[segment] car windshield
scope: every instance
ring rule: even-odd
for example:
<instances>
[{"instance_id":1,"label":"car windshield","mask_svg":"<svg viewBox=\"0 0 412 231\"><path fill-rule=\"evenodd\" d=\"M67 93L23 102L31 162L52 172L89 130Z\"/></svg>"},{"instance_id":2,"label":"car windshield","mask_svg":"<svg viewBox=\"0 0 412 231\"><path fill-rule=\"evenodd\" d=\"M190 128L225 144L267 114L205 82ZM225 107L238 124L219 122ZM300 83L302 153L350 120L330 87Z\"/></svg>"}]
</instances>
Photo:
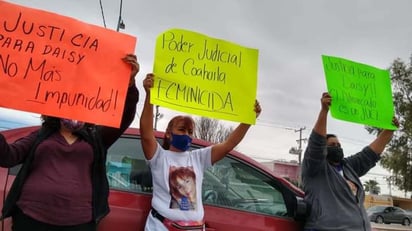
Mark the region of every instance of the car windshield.
<instances>
[{"instance_id":1,"label":"car windshield","mask_svg":"<svg viewBox=\"0 0 412 231\"><path fill-rule=\"evenodd\" d=\"M369 213L377 212L381 212L387 207L383 206L374 206L367 209L368 214Z\"/></svg>"}]
</instances>

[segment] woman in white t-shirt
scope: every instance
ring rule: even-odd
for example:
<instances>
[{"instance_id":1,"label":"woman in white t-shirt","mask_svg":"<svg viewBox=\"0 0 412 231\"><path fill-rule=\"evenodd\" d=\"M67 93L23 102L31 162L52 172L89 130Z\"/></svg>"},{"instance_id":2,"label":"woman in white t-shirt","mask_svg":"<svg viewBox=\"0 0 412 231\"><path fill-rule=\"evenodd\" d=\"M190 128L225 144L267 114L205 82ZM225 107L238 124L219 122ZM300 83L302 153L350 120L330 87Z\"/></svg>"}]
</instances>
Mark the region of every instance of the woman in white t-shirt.
<instances>
[{"instance_id":1,"label":"woman in white t-shirt","mask_svg":"<svg viewBox=\"0 0 412 231\"><path fill-rule=\"evenodd\" d=\"M153 189L152 208L146 222L145 231L179 230L178 226L186 226L197 227L198 231L204 228L203 222L204 212L201 194L201 190L203 175L205 169L221 159L238 144L243 138L251 125L242 123L234 130L224 142L200 149L189 150L193 135L195 124L193 119L189 116L177 116L170 120L166 130L163 145L160 145L155 138L153 126L153 106L150 102L150 91L153 86L154 74L147 74L143 84L146 94L144 105L140 120L140 127L142 147L152 173L153 183ZM254 108L257 118L261 111L260 104L256 101Z\"/></svg>"}]
</instances>

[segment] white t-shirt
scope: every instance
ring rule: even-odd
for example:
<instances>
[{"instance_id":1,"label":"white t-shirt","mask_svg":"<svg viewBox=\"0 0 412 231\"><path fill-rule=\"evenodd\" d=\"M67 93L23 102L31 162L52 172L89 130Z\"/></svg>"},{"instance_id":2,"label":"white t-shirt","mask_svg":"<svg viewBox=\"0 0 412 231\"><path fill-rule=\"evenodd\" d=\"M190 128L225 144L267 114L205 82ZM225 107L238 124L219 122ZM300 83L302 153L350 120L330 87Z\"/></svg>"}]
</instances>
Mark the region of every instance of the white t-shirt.
<instances>
[{"instance_id":1,"label":"white t-shirt","mask_svg":"<svg viewBox=\"0 0 412 231\"><path fill-rule=\"evenodd\" d=\"M152 159L148 161L151 170L153 182L153 190L152 207L165 217L171 220L178 221L197 221L203 219L204 213L202 198L202 185L204 170L211 166L211 146L184 152L176 152L165 150L158 143L156 151ZM154 217L149 214L146 226L150 224L159 223L153 221Z\"/></svg>"}]
</instances>

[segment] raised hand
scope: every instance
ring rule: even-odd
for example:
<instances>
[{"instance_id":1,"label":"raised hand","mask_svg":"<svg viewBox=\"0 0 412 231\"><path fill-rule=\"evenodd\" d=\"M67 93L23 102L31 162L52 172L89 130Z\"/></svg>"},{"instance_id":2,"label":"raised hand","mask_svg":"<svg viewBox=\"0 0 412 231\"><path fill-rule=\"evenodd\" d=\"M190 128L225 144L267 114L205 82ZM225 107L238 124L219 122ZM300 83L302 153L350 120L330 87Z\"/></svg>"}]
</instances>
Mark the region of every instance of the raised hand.
<instances>
[{"instance_id":1,"label":"raised hand","mask_svg":"<svg viewBox=\"0 0 412 231\"><path fill-rule=\"evenodd\" d=\"M135 84L135 77L139 71L140 70L140 66L138 62L137 63L137 59L136 55L132 54L127 54L122 60L125 62L130 64L131 66L131 73L129 82L129 86L133 86L131 85Z\"/></svg>"}]
</instances>

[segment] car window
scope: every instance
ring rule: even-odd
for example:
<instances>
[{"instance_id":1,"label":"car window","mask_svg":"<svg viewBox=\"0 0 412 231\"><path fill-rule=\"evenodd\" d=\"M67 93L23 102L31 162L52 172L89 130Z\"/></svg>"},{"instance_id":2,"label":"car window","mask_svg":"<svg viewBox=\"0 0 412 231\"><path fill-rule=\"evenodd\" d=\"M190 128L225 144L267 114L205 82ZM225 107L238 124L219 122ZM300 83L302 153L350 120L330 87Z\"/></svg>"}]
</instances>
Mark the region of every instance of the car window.
<instances>
[{"instance_id":1,"label":"car window","mask_svg":"<svg viewBox=\"0 0 412 231\"><path fill-rule=\"evenodd\" d=\"M367 209L368 212L380 212L384 210L386 208L382 206L374 206Z\"/></svg>"},{"instance_id":2,"label":"car window","mask_svg":"<svg viewBox=\"0 0 412 231\"><path fill-rule=\"evenodd\" d=\"M152 180L150 170L145 160L140 141L141 140L131 136L123 136L116 141L108 150L106 165L107 175L110 188L126 191L152 193Z\"/></svg>"},{"instance_id":3,"label":"car window","mask_svg":"<svg viewBox=\"0 0 412 231\"><path fill-rule=\"evenodd\" d=\"M277 189L274 180L263 174L256 169L240 161L227 156L227 157L216 163L205 172L203 183L203 200L205 204L224 207L256 213L260 213L270 215L283 216L287 216L287 212L286 203L280 190Z\"/></svg>"},{"instance_id":4,"label":"car window","mask_svg":"<svg viewBox=\"0 0 412 231\"><path fill-rule=\"evenodd\" d=\"M394 212L398 213L402 213L405 211L403 209L398 207L394 207L393 210Z\"/></svg>"}]
</instances>

